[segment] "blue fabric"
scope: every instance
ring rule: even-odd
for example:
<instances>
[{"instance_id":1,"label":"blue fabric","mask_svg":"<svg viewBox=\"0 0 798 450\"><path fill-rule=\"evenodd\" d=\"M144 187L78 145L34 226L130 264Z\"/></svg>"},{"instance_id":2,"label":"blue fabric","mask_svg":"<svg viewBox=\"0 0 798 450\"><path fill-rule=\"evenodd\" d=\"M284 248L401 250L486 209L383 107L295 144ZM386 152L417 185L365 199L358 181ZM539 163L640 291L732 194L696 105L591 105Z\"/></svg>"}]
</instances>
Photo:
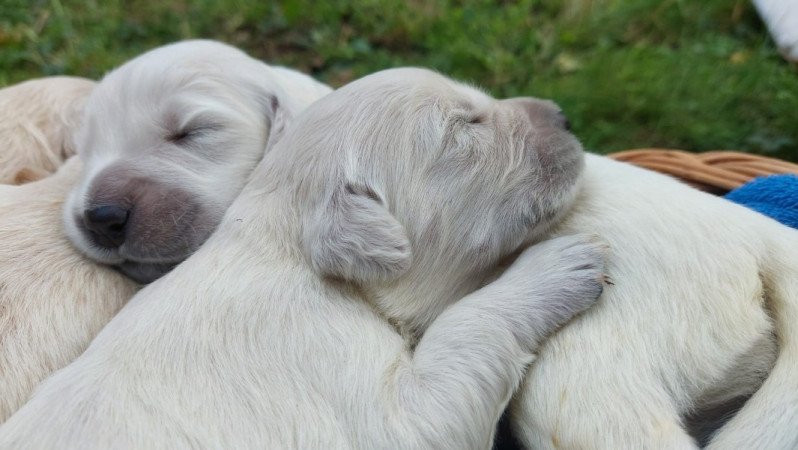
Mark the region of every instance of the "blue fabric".
<instances>
[{"instance_id":1,"label":"blue fabric","mask_svg":"<svg viewBox=\"0 0 798 450\"><path fill-rule=\"evenodd\" d=\"M739 204L746 206L772 218L790 227L798 228L798 175L774 175L770 176L757 178L746 184L728 193L725 198Z\"/></svg>"}]
</instances>

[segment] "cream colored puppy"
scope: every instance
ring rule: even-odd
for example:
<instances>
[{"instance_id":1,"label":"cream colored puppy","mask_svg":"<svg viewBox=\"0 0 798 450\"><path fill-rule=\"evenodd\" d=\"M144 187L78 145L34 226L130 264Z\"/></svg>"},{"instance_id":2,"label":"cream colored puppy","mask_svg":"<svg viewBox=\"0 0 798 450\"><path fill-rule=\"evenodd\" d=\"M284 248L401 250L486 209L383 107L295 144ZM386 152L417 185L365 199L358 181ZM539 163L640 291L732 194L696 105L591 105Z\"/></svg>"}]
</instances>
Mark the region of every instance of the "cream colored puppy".
<instances>
[{"instance_id":1,"label":"cream colored puppy","mask_svg":"<svg viewBox=\"0 0 798 450\"><path fill-rule=\"evenodd\" d=\"M499 101L428 71L398 68L368 76L322 98L301 115L266 157L213 236L189 259L143 290L105 327L81 357L41 385L33 399L0 428L0 447L5 448L420 448L488 448L498 418L542 339L571 316L591 304L602 290L603 245L581 237L564 237L526 250L498 280L471 294L503 257L539 234L569 206L583 161L580 144L564 129L564 121L553 104L529 99ZM430 325L414 351L374 307L390 311L425 310L414 322Z\"/></svg>"},{"instance_id":2,"label":"cream colored puppy","mask_svg":"<svg viewBox=\"0 0 798 450\"><path fill-rule=\"evenodd\" d=\"M81 163L74 158L50 178L21 186L0 186L0 423L20 406L40 381L81 354L93 337L139 287L109 267L84 258L65 237L62 216L67 195L72 189L66 217L68 231L76 229L72 211L97 198L130 200L135 210L131 220L148 220L146 229L130 228L139 245L167 250L172 246L182 251L170 254L169 266L195 249L219 221L222 214L288 119L330 89L299 73L263 64L220 42L189 41L157 49L121 66L100 82L87 103L85 126L78 132L80 157L87 159L88 170L81 175ZM168 141L175 130L188 134L177 142Z\"/></svg>"},{"instance_id":3,"label":"cream colored puppy","mask_svg":"<svg viewBox=\"0 0 798 450\"><path fill-rule=\"evenodd\" d=\"M0 185L0 424L26 401L40 381L78 356L102 327L137 290L137 284L113 269L90 262L74 249L63 233L61 224L62 206L69 188L77 183L81 174L80 161L74 156L55 174L41 180L20 186Z\"/></svg>"},{"instance_id":4,"label":"cream colored puppy","mask_svg":"<svg viewBox=\"0 0 798 450\"><path fill-rule=\"evenodd\" d=\"M591 231L607 239L613 251L607 267L616 284L605 292L599 305L567 326L546 343L510 409L516 431L530 449L688 449L697 447L682 425L685 416L734 404L736 399L754 394L738 413L710 439L708 449L798 449L798 232L748 209L698 191L665 176L597 156L587 156L586 179L573 210L551 236Z\"/></svg>"},{"instance_id":5,"label":"cream colored puppy","mask_svg":"<svg viewBox=\"0 0 798 450\"><path fill-rule=\"evenodd\" d=\"M90 80L72 77L49 77L28 81L0 89L0 149L0 184L20 184L42 178L54 172L64 161L75 153L72 132L78 125L83 104L95 83Z\"/></svg>"},{"instance_id":6,"label":"cream colored puppy","mask_svg":"<svg viewBox=\"0 0 798 450\"><path fill-rule=\"evenodd\" d=\"M270 67L219 41L182 41L145 53L105 76L87 101L85 120L76 138L86 169L81 182L68 197L64 218L66 231L74 244L90 258L116 267L131 278L144 283L154 280L191 254L213 230L228 206L239 192L271 142L280 136L283 126L304 107L329 92L330 88L305 75L287 69Z\"/></svg>"}]
</instances>

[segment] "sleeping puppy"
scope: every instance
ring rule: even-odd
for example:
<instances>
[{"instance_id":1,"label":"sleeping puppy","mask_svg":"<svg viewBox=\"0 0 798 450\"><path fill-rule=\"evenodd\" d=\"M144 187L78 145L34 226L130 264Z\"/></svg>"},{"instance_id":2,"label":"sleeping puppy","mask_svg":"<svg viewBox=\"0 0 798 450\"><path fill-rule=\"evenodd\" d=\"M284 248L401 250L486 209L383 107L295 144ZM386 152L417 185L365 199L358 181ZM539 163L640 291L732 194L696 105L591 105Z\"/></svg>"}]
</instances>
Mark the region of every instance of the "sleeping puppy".
<instances>
[{"instance_id":1,"label":"sleeping puppy","mask_svg":"<svg viewBox=\"0 0 798 450\"><path fill-rule=\"evenodd\" d=\"M617 284L605 292L599 305L564 328L545 344L510 409L516 431L528 448L655 449L696 449L696 444L683 427L685 415L701 420L709 410L733 412L743 398L754 394L732 419L709 438L708 449L798 449L798 232L743 207L693 189L666 176L588 154L585 183L571 212L550 237L587 231L599 233L613 249L608 268Z\"/></svg>"},{"instance_id":2,"label":"sleeping puppy","mask_svg":"<svg viewBox=\"0 0 798 450\"><path fill-rule=\"evenodd\" d=\"M0 168L0 184L21 184L42 178L54 172L64 161L75 153L72 132L79 124L83 103L95 84L92 80L73 77L49 77L28 81L0 89Z\"/></svg>"},{"instance_id":3,"label":"sleeping puppy","mask_svg":"<svg viewBox=\"0 0 798 450\"><path fill-rule=\"evenodd\" d=\"M138 282L148 283L162 275L188 256L208 237L233 199L241 189L272 139L278 138L286 122L308 104L330 91L328 87L304 75L286 69L270 67L224 44L210 41L185 41L145 53L105 76L87 101L84 125L77 133L77 144L85 164L84 176L67 200L64 219L67 234L80 251L96 261L114 266Z\"/></svg>"},{"instance_id":4,"label":"sleeping puppy","mask_svg":"<svg viewBox=\"0 0 798 450\"><path fill-rule=\"evenodd\" d=\"M117 271L91 262L75 250L63 234L61 223L61 211L67 190L79 181L81 165L77 157L73 157L56 173L41 180L20 186L0 185L0 424L27 400L40 381L78 356L102 327L136 291L138 285Z\"/></svg>"},{"instance_id":5,"label":"sleeping puppy","mask_svg":"<svg viewBox=\"0 0 798 450\"><path fill-rule=\"evenodd\" d=\"M259 167L214 234L192 257L143 290L104 328L82 356L42 384L33 398L0 428L0 448L68 448L488 448L496 421L543 337L593 302L601 292L604 245L583 236L557 239L526 250L499 279L474 292L502 258L542 233L570 205L582 165L582 147L565 129L563 119L552 104L530 99L500 101L423 69L392 69L363 78L322 98L297 118ZM429 327L414 350L374 307L390 310L438 310L415 318Z\"/></svg>"},{"instance_id":6,"label":"sleeping puppy","mask_svg":"<svg viewBox=\"0 0 798 450\"><path fill-rule=\"evenodd\" d=\"M130 221L148 221L149 229L130 228L130 237L141 246L160 244L161 248L177 247L170 240L190 243L179 247L187 253L200 243L219 220L220 212L230 201L287 120L328 89L304 75L284 69L271 68L253 60L233 48L214 42L185 42L157 49L120 67L100 83L87 105L87 127L80 131L80 156L88 158L89 172L81 175L81 162L73 157L58 173L40 181L21 186L0 186L0 423L25 402L40 381L78 356L102 327L134 293L139 286L108 266L89 261L71 245L64 233L62 217L67 193L75 186L68 211L80 204L92 204L93 198L116 199L118 194L137 201ZM217 121L200 136L186 137L182 143L165 143L163 133L173 127L201 119ZM162 215L163 224L142 216L142 209ZM76 230L72 213L67 213L67 229ZM138 154L122 157L123 152L132 152L138 145ZM125 178L135 172L141 179Z\"/></svg>"}]
</instances>

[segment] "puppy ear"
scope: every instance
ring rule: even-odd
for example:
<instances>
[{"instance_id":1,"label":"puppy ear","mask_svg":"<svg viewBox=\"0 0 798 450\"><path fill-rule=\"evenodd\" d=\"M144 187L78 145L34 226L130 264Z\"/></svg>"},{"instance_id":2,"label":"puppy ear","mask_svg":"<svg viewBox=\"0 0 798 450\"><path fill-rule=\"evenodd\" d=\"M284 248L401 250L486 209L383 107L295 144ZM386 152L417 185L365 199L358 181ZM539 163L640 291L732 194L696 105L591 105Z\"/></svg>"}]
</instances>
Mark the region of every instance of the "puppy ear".
<instances>
[{"instance_id":1,"label":"puppy ear","mask_svg":"<svg viewBox=\"0 0 798 450\"><path fill-rule=\"evenodd\" d=\"M314 269L321 275L359 282L371 282L388 281L398 278L409 269L412 259L410 243L403 227L388 211L379 197L368 187L348 185L336 190L306 228L304 236L305 251Z\"/></svg>"},{"instance_id":2,"label":"puppy ear","mask_svg":"<svg viewBox=\"0 0 798 450\"><path fill-rule=\"evenodd\" d=\"M266 147L266 151L269 151L283 135L286 127L292 118L292 116L286 107L280 104L279 98L271 94L268 98L268 106L266 106L266 120L270 120L270 129Z\"/></svg>"},{"instance_id":3,"label":"puppy ear","mask_svg":"<svg viewBox=\"0 0 798 450\"><path fill-rule=\"evenodd\" d=\"M86 102L93 88L93 84L75 93L76 97L72 101L66 109L60 113L58 122L53 125L53 130L60 137L59 148L61 158L65 160L77 153L76 137L75 133L83 124L84 111Z\"/></svg>"}]
</instances>

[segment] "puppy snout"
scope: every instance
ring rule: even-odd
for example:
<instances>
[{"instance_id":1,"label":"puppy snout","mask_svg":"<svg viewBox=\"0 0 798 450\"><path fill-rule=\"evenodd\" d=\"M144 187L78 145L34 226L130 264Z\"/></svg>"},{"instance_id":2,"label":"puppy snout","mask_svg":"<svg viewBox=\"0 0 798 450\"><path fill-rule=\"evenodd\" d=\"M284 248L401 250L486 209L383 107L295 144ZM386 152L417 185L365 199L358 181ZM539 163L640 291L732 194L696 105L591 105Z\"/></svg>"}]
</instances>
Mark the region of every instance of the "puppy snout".
<instances>
[{"instance_id":1,"label":"puppy snout","mask_svg":"<svg viewBox=\"0 0 798 450\"><path fill-rule=\"evenodd\" d=\"M541 126L559 128L565 130L571 130L571 124L562 110L557 104L551 101L528 97L505 100L516 106L521 108L535 126Z\"/></svg>"},{"instance_id":2,"label":"puppy snout","mask_svg":"<svg viewBox=\"0 0 798 450\"><path fill-rule=\"evenodd\" d=\"M92 234L95 242L103 247L114 248L121 246L125 240L125 226L128 220L130 213L129 209L116 205L107 205L85 210L83 219L86 227Z\"/></svg>"}]
</instances>

